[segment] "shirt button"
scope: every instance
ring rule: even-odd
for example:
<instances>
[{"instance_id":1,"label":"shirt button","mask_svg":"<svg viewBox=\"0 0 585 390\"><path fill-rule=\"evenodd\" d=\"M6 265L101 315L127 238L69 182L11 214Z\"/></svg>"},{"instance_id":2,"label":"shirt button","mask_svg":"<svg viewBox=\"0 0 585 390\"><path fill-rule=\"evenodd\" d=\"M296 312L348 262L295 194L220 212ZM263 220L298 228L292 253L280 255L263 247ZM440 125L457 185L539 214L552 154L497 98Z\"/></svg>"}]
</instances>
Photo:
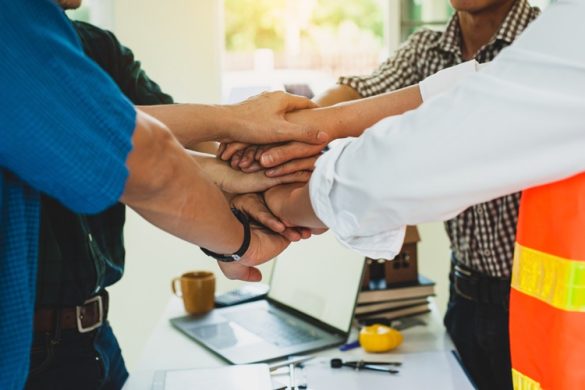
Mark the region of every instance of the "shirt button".
<instances>
[{"instance_id":1,"label":"shirt button","mask_svg":"<svg viewBox=\"0 0 585 390\"><path fill-rule=\"evenodd\" d=\"M491 256L491 251L488 249L487 249L483 251L484 256L488 257Z\"/></svg>"},{"instance_id":2,"label":"shirt button","mask_svg":"<svg viewBox=\"0 0 585 390\"><path fill-rule=\"evenodd\" d=\"M484 213L484 207L482 206L477 206L477 213L481 215Z\"/></svg>"}]
</instances>

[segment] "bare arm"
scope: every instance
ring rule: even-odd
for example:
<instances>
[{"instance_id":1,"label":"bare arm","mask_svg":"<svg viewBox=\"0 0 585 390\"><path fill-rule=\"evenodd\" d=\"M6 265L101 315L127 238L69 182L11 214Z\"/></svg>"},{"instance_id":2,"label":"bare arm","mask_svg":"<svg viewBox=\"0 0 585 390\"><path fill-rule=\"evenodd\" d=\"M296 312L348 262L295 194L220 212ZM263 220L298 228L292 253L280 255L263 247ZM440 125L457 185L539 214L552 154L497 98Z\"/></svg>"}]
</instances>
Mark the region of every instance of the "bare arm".
<instances>
[{"instance_id":1,"label":"bare arm","mask_svg":"<svg viewBox=\"0 0 585 390\"><path fill-rule=\"evenodd\" d=\"M365 130L385 117L397 115L416 108L423 103L418 84L398 90L367 98L339 103L329 107L298 111L287 114L286 118L291 122L301 124L318 123L321 129L329 134L332 139L342 138L361 135Z\"/></svg>"},{"instance_id":2,"label":"bare arm","mask_svg":"<svg viewBox=\"0 0 585 390\"><path fill-rule=\"evenodd\" d=\"M129 175L121 201L130 206L151 223L176 236L219 253L233 253L238 250L243 240L243 227L231 212L228 204L223 194L204 173L198 163L192 159L163 124L137 110L136 128L133 137L133 149L127 160ZM249 280L258 280L262 277L254 266L269 260L285 249L290 242L281 236L268 233L260 229L253 229L250 246L243 258L235 264L222 265L222 269L228 277Z\"/></svg>"},{"instance_id":3,"label":"bare arm","mask_svg":"<svg viewBox=\"0 0 585 390\"><path fill-rule=\"evenodd\" d=\"M385 117L397 115L416 108L423 103L418 84L410 87L368 98L342 103L327 107L308 110L303 110L287 114L287 120L293 123L303 124L318 123L321 129L327 133L331 139L360 136L365 130ZM274 176L291 173L299 169L304 169L307 159L319 153L325 145L310 145L300 142L292 142L282 145L273 145L264 147L256 155L263 167L280 167L275 171L267 171L268 176Z\"/></svg>"},{"instance_id":4,"label":"bare arm","mask_svg":"<svg viewBox=\"0 0 585 390\"><path fill-rule=\"evenodd\" d=\"M238 249L243 235L243 228L229 210L228 205L221 192L203 173L199 165L190 157L164 125L156 120L138 111L137 116L137 125L133 138L133 150L127 160L129 176L124 193L121 200L133 208L149 221L176 236L218 252L229 253ZM224 234L219 234L221 228Z\"/></svg>"},{"instance_id":5,"label":"bare arm","mask_svg":"<svg viewBox=\"0 0 585 390\"><path fill-rule=\"evenodd\" d=\"M300 226L312 229L321 229L327 227L319 219L313 209L309 194L309 189L307 184L290 184L275 187L266 191L264 195L266 203L271 212L288 226Z\"/></svg>"},{"instance_id":6,"label":"bare arm","mask_svg":"<svg viewBox=\"0 0 585 390\"><path fill-rule=\"evenodd\" d=\"M199 143L210 141L232 142L237 141L258 144L263 144L295 140L312 144L326 142L328 137L313 126L293 124L285 120L285 114L290 111L315 107L313 103L305 98L280 92L271 92L262 94L235 105L212 105L190 104L159 105L138 107L144 112L158 119L169 127L179 142L187 148L192 149Z\"/></svg>"},{"instance_id":7,"label":"bare arm","mask_svg":"<svg viewBox=\"0 0 585 390\"><path fill-rule=\"evenodd\" d=\"M356 90L349 86L341 84L337 84L327 90L322 94L314 98L315 103L321 107L324 107L347 101L360 99L363 97Z\"/></svg>"},{"instance_id":8,"label":"bare arm","mask_svg":"<svg viewBox=\"0 0 585 390\"><path fill-rule=\"evenodd\" d=\"M264 169L254 172L248 173L232 168L229 163L218 159L212 155L188 151L189 155L198 163L212 181L216 185L224 192L234 194L240 194L262 192L277 185L282 184L301 182L304 183L308 181L310 177L310 172L304 171L298 171L290 174L277 177L268 177L265 173Z\"/></svg>"}]
</instances>

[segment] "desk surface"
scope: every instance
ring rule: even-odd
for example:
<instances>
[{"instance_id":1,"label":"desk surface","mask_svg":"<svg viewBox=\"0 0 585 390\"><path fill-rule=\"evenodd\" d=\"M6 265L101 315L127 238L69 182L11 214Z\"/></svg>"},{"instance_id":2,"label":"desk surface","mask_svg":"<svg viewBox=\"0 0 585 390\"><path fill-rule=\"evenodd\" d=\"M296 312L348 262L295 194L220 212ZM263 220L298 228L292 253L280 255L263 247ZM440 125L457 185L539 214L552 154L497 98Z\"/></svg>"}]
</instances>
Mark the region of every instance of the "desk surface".
<instances>
[{"instance_id":1,"label":"desk surface","mask_svg":"<svg viewBox=\"0 0 585 390\"><path fill-rule=\"evenodd\" d=\"M168 319L184 314L181 299L172 297L165 311L146 345L141 358L123 389L150 389L152 382L154 371L165 369L182 369L223 366L227 363L172 327ZM453 346L442 325L442 319L433 301L431 305L432 312L419 317L427 323L427 326L418 326L403 331L404 343L392 353L405 354L417 352L444 351L452 350ZM341 357L345 360L379 360L381 355L366 354L360 347L346 352L339 352L337 347L317 353L321 357Z\"/></svg>"}]
</instances>

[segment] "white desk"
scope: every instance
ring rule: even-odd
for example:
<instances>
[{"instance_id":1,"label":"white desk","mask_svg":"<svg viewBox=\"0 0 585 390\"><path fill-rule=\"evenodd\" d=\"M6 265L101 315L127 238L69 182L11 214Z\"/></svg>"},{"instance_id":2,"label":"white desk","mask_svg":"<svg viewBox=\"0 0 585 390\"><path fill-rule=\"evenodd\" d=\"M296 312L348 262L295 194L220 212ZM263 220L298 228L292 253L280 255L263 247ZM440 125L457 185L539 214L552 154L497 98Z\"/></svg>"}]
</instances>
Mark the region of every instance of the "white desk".
<instances>
[{"instance_id":1,"label":"white desk","mask_svg":"<svg viewBox=\"0 0 585 390\"><path fill-rule=\"evenodd\" d=\"M165 311L147 343L142 356L136 368L131 374L129 379L124 387L126 390L145 389L151 388L154 371L164 369L185 369L201 367L218 367L227 363L172 327L168 319L184 314L182 303L178 298L172 297ZM453 346L442 325L442 319L433 301L431 305L432 312L420 317L426 322L428 326L418 326L403 331L404 341L402 345L392 352L401 355L415 352L448 351L452 350ZM317 353L319 357L339 357L345 360L379 360L383 355L366 354L360 347L346 352L340 352L337 347ZM388 358L388 353L383 356Z\"/></svg>"}]
</instances>

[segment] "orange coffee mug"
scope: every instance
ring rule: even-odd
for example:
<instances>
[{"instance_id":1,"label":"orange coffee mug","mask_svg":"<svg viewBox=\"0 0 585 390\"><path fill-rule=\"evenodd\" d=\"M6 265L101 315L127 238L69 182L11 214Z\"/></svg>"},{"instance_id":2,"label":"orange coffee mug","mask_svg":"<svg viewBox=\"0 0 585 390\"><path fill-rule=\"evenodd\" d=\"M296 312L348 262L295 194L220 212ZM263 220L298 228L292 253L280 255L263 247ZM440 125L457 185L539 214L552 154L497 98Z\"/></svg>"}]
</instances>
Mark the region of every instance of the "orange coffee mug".
<instances>
[{"instance_id":1,"label":"orange coffee mug","mask_svg":"<svg viewBox=\"0 0 585 390\"><path fill-rule=\"evenodd\" d=\"M215 277L212 272L202 271L195 271L186 273L179 277L173 279L171 285L173 293L178 297L182 298L186 312L193 315L197 315L206 313L210 311L214 308L215 296Z\"/></svg>"}]
</instances>

